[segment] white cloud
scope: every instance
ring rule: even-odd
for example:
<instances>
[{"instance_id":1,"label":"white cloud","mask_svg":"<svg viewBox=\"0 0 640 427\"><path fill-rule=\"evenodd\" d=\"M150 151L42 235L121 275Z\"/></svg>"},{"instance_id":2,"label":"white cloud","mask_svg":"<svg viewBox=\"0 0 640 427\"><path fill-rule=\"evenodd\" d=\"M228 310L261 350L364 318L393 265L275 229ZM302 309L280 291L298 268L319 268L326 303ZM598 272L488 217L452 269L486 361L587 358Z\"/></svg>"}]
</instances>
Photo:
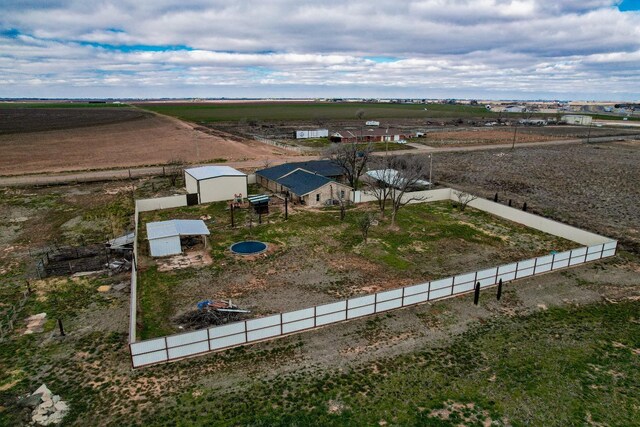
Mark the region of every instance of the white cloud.
<instances>
[{"instance_id":1,"label":"white cloud","mask_svg":"<svg viewBox=\"0 0 640 427\"><path fill-rule=\"evenodd\" d=\"M452 94L518 94L523 97L533 97L537 94L592 94L603 98L640 97L640 14L617 11L617 1L599 0L479 0L349 1L329 0L219 1L201 0L168 1L115 0L96 4L80 0L43 2L7 1L0 24L0 79L3 83L0 96L21 96L35 86L42 97L82 88L88 97L108 86L122 96L145 96L151 86L158 96L216 96L220 87L236 88L235 96L258 96L268 90L274 97L293 86L309 94L338 89L327 96L347 96L352 93L397 91L399 96L428 96L434 92L449 90ZM376 61L375 57L391 57L384 61ZM147 46L146 50L127 46Z\"/></svg>"}]
</instances>

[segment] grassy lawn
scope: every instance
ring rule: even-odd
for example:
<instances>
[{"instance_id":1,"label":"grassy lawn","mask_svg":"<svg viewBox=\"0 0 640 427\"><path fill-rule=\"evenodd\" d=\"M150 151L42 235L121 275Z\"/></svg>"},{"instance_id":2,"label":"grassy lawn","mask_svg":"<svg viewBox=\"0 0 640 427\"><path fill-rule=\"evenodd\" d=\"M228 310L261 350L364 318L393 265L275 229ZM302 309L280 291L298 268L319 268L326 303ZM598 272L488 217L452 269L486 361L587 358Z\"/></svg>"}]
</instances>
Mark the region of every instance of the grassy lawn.
<instances>
[{"instance_id":1,"label":"grassy lawn","mask_svg":"<svg viewBox=\"0 0 640 427\"><path fill-rule=\"evenodd\" d=\"M360 110L364 111L364 119L403 118L462 117L475 117L479 116L490 117L497 116L497 114L489 112L483 107L456 105L434 104L386 104L364 103L292 103L281 102L277 103L239 103L233 104L217 103L191 103L187 104L171 103L150 103L136 104L137 107L176 117L185 120L195 122L231 122L243 119L266 120L313 120L319 118L334 119L356 119L356 113Z\"/></svg>"},{"instance_id":2,"label":"grassy lawn","mask_svg":"<svg viewBox=\"0 0 640 427\"><path fill-rule=\"evenodd\" d=\"M269 286L280 287L281 277L268 270L282 270L282 265L287 265L287 269L304 271L313 265L326 263L330 266L326 275L332 277L333 283L324 290L309 289L309 293L322 292L335 298L370 292L354 290L348 273L365 269L381 280L388 277L388 287L399 287L399 283L417 283L426 279L435 279L547 253L553 250L561 251L578 245L513 223L495 218L483 212L470 209L461 214L448 201L408 205L400 211L394 227L386 217L369 231L368 242L364 243L356 220L366 212L376 210L373 205L348 209L345 221L340 223L338 208L293 211L286 222L283 213L275 207L259 226L257 215L249 229L247 210L240 210L235 213L236 228L230 228L230 214L225 203L220 203L143 213L139 230L140 264L139 282L141 337L145 339L177 331L170 321L184 302L175 297L183 288L182 283L204 275L214 283L228 281L225 277L245 277L245 282L271 273ZM171 219L195 219L210 216L206 221L210 230L209 250L214 264L200 269L189 268L160 274L155 267L155 261L149 257L145 226L146 222ZM261 240L277 248L265 258L252 264L229 252L230 245L241 240ZM336 270L335 265L339 260L351 266L348 271ZM250 291L235 291L235 296L250 295ZM227 295L219 283L215 291ZM361 280L361 288L366 288L368 277ZM309 287L302 278L299 289ZM452 260L452 253L456 254L462 261Z\"/></svg>"},{"instance_id":3,"label":"grassy lawn","mask_svg":"<svg viewBox=\"0 0 640 427\"><path fill-rule=\"evenodd\" d=\"M18 108L22 109L39 108L118 108L125 107L130 108L130 105L123 103L119 104L109 103L99 103L77 102L40 102L42 103L34 102L4 102L0 104L0 109L14 109Z\"/></svg>"},{"instance_id":4,"label":"grassy lawn","mask_svg":"<svg viewBox=\"0 0 640 427\"><path fill-rule=\"evenodd\" d=\"M385 425L427 425L442 426L465 425L537 425L553 426L586 425L590 422L612 425L637 425L640 400L640 362L637 354L640 334L639 305L637 301L618 304L596 304L580 307L554 309L526 317L495 319L472 328L443 347L425 348L404 356L377 360L348 370L315 373L303 372L265 381L252 382L236 392L225 393L223 389L209 388L196 394L191 390L175 396L174 404L157 406L158 410L143 421L150 425L170 425L177 422L195 425ZM371 334L385 325L375 318L368 321L366 328Z\"/></svg>"}]
</instances>

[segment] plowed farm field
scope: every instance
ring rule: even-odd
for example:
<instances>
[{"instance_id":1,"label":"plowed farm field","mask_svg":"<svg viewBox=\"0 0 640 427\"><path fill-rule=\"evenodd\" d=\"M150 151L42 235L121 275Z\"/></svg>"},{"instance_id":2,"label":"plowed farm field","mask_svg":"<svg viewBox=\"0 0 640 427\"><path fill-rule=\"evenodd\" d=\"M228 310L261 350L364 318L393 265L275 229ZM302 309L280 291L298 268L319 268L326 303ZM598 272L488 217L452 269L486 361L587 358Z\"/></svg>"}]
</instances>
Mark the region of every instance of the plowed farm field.
<instances>
[{"instance_id":1,"label":"plowed farm field","mask_svg":"<svg viewBox=\"0 0 640 427\"><path fill-rule=\"evenodd\" d=\"M165 164L170 161L177 160L188 163L199 163L264 159L278 153L278 149L256 142L196 128L177 119L128 108L42 109L38 108L14 109L3 108L0 132L0 175L10 175L115 168Z\"/></svg>"}]
</instances>

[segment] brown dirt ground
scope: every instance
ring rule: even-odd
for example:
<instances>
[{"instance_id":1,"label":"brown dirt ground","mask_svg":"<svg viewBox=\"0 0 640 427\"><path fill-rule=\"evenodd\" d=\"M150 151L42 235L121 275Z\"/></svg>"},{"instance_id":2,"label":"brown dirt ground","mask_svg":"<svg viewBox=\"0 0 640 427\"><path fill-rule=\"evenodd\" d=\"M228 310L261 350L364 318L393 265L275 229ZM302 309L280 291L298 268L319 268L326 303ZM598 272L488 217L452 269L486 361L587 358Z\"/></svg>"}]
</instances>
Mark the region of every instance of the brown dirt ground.
<instances>
[{"instance_id":1,"label":"brown dirt ground","mask_svg":"<svg viewBox=\"0 0 640 427\"><path fill-rule=\"evenodd\" d=\"M502 129L498 130L494 129L487 130L483 129L478 129L450 132L436 132L428 133L424 141L425 144L430 145L447 144L446 145L458 144L462 145L493 144L501 144L508 143L513 141L514 133L513 129ZM566 139L566 137L525 133L519 131L516 136L518 142L536 142L562 139Z\"/></svg>"},{"instance_id":2,"label":"brown dirt ground","mask_svg":"<svg viewBox=\"0 0 640 427\"><path fill-rule=\"evenodd\" d=\"M162 164L175 159L187 162L205 163L220 159L235 161L251 159L265 159L280 153L278 148L264 145L256 141L232 139L195 130L191 125L172 118L157 115L136 120L119 123L71 129L0 135L0 175L12 175L19 174L123 167Z\"/></svg>"}]
</instances>

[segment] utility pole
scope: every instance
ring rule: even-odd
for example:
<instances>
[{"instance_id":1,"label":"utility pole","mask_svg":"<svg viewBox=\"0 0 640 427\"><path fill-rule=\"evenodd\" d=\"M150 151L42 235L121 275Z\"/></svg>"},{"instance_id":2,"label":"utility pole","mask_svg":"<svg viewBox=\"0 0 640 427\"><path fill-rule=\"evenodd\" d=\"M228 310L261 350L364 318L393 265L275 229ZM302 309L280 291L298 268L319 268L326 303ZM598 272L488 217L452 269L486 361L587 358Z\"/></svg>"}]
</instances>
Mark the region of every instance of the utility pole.
<instances>
[{"instance_id":1,"label":"utility pole","mask_svg":"<svg viewBox=\"0 0 640 427\"><path fill-rule=\"evenodd\" d=\"M515 122L514 125L514 133L512 145L511 149L514 150L515 146L516 139L517 135L517 122Z\"/></svg>"},{"instance_id":2,"label":"utility pole","mask_svg":"<svg viewBox=\"0 0 640 427\"><path fill-rule=\"evenodd\" d=\"M432 187L432 166L433 154L429 154L430 163L429 170L429 189L433 188Z\"/></svg>"},{"instance_id":3,"label":"utility pole","mask_svg":"<svg viewBox=\"0 0 640 427\"><path fill-rule=\"evenodd\" d=\"M589 124L588 131L587 140L587 144L591 143L590 142L590 134L593 121L593 118L592 120Z\"/></svg>"}]
</instances>

